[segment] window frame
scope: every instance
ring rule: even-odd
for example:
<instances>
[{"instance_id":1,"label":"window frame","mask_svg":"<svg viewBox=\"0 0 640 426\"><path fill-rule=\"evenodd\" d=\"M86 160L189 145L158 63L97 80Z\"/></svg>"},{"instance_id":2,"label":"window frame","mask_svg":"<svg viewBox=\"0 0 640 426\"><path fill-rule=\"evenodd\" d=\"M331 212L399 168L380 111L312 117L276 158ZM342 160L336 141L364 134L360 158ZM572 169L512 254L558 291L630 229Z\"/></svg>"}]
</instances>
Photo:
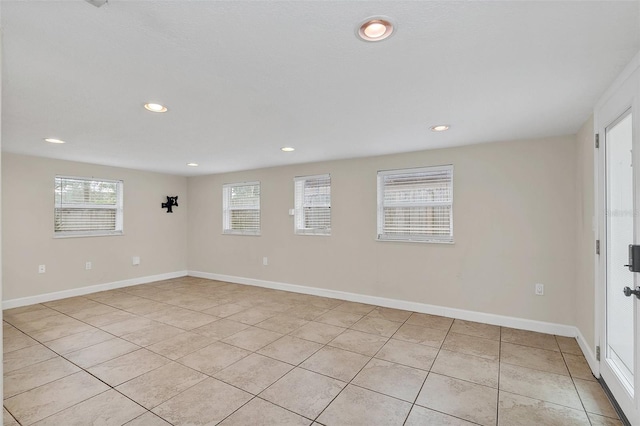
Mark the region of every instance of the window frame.
<instances>
[{"instance_id":1,"label":"window frame","mask_svg":"<svg viewBox=\"0 0 640 426\"><path fill-rule=\"evenodd\" d=\"M331 236L331 175L328 173L324 174L294 177L294 234L299 235L326 236ZM304 190L306 181L318 180L321 179L329 179L329 202L328 206L319 206L305 205L304 202L305 197ZM302 226L305 222L305 208L309 208L318 207L329 207L329 228L306 228ZM299 185L302 185L302 199L299 199L298 195L299 193L298 189Z\"/></svg>"},{"instance_id":2,"label":"window frame","mask_svg":"<svg viewBox=\"0 0 640 426\"><path fill-rule=\"evenodd\" d=\"M261 199L262 193L260 181L252 181L250 182L240 182L223 184L222 193L222 222L223 227L222 231L223 235L261 236ZM235 187L248 186L255 186L257 185L259 189L258 204L258 209L252 208L235 209L229 207L230 202L231 189ZM230 212L233 210L258 210L258 230L239 230L231 228L231 217Z\"/></svg>"},{"instance_id":3,"label":"window frame","mask_svg":"<svg viewBox=\"0 0 640 426\"><path fill-rule=\"evenodd\" d=\"M87 177L64 175L55 175L54 180L54 222L53 226L54 230L53 235L54 238L96 237L110 236L117 236L124 235L124 181L117 179L111 179L91 177ZM55 190L58 179L65 179L92 182L116 183L117 187L116 202L115 208L102 206L94 204L76 204L65 207L63 203L58 203L57 195ZM87 208L111 210L115 210L115 229L112 231L104 230L82 231L56 231L56 210L60 208Z\"/></svg>"},{"instance_id":4,"label":"window frame","mask_svg":"<svg viewBox=\"0 0 640 426\"><path fill-rule=\"evenodd\" d=\"M413 242L426 243L437 243L454 244L454 223L453 219L454 191L454 168L452 164L448 165L428 166L415 168L399 169L378 171L377 176L377 241ZM409 204L403 202L402 207L429 207L450 206L449 215L449 235L396 235L384 233L384 208L389 206L389 204L384 204L384 193L385 191L384 178L388 176L418 174L442 171L448 171L450 175L450 184L451 198L449 202L430 202Z\"/></svg>"}]
</instances>

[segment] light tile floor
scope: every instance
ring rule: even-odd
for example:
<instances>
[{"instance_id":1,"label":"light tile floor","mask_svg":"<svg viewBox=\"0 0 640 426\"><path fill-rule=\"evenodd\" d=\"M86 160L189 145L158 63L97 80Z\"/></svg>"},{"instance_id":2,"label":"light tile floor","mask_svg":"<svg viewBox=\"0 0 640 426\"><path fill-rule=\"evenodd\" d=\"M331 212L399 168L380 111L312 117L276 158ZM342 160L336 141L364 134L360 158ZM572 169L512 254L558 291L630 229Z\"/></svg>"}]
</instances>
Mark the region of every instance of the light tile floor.
<instances>
[{"instance_id":1,"label":"light tile floor","mask_svg":"<svg viewBox=\"0 0 640 426\"><path fill-rule=\"evenodd\" d=\"M621 425L574 339L318 297L186 277L8 310L4 312L4 425L46 425L266 425Z\"/></svg>"}]
</instances>

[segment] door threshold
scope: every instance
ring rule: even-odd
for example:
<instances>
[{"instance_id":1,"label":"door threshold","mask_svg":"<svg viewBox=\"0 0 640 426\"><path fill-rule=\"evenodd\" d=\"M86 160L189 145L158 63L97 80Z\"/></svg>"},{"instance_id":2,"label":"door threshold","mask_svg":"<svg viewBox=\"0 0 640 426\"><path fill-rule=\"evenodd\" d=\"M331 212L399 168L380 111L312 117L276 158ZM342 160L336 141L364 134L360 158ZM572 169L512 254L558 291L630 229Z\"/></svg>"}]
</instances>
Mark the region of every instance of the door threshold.
<instances>
[{"instance_id":1,"label":"door threshold","mask_svg":"<svg viewBox=\"0 0 640 426\"><path fill-rule=\"evenodd\" d=\"M615 410L620 420L624 426L632 426L611 392L605 381L601 377L596 379L602 387L605 393Z\"/></svg>"}]
</instances>

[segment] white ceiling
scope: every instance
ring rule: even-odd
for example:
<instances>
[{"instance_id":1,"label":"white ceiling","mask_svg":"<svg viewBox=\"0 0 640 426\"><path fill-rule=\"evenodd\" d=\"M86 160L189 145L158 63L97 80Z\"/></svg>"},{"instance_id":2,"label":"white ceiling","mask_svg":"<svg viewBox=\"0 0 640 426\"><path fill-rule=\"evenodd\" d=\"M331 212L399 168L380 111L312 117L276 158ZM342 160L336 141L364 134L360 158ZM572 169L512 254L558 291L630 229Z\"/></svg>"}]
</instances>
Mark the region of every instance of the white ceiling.
<instances>
[{"instance_id":1,"label":"white ceiling","mask_svg":"<svg viewBox=\"0 0 640 426\"><path fill-rule=\"evenodd\" d=\"M639 1L511 1L507 2L417 1L154 1L111 0L99 9L82 0L1 1L3 34L2 83L2 147L4 151L185 175L202 174L331 159L355 157L495 141L573 134L588 117L597 99L640 48ZM356 26L369 16L388 15L397 25L396 33L385 41L370 44L355 37ZM141 107L147 101L164 103L171 109L165 114L151 114ZM430 125L451 123L451 130L440 135L429 131ZM67 140L65 146L43 143L45 136ZM295 153L281 153L281 146L295 146ZM192 161L200 163L198 169L185 166Z\"/></svg>"}]
</instances>

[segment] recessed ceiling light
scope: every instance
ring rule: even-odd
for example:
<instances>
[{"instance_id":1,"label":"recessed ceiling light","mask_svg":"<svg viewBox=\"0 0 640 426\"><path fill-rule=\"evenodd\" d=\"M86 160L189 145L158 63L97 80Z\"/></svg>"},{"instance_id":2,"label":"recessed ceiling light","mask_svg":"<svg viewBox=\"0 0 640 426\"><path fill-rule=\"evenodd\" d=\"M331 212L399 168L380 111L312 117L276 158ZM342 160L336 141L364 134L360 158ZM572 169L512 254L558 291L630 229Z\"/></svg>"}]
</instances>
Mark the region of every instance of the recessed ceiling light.
<instances>
[{"instance_id":1,"label":"recessed ceiling light","mask_svg":"<svg viewBox=\"0 0 640 426\"><path fill-rule=\"evenodd\" d=\"M64 141L59 139L53 138L45 138L44 140L47 142L55 144L62 144L67 143Z\"/></svg>"},{"instance_id":2,"label":"recessed ceiling light","mask_svg":"<svg viewBox=\"0 0 640 426\"><path fill-rule=\"evenodd\" d=\"M187 163L187 166L193 167L197 167L198 165L198 163L197 163L189 162L191 163Z\"/></svg>"},{"instance_id":3,"label":"recessed ceiling light","mask_svg":"<svg viewBox=\"0 0 640 426\"><path fill-rule=\"evenodd\" d=\"M286 152L291 152L295 151L295 148L291 147L283 147L282 146L281 151Z\"/></svg>"},{"instance_id":4,"label":"recessed ceiling light","mask_svg":"<svg viewBox=\"0 0 640 426\"><path fill-rule=\"evenodd\" d=\"M163 105L155 103L147 103L143 105L148 111L160 113L167 112L167 107Z\"/></svg>"},{"instance_id":5,"label":"recessed ceiling light","mask_svg":"<svg viewBox=\"0 0 640 426\"><path fill-rule=\"evenodd\" d=\"M360 38L366 41L379 41L387 38L394 32L394 25L387 18L383 18L370 18L360 25L357 32Z\"/></svg>"},{"instance_id":6,"label":"recessed ceiling light","mask_svg":"<svg viewBox=\"0 0 640 426\"><path fill-rule=\"evenodd\" d=\"M449 130L450 126L446 125L436 125L429 128L434 132L443 132Z\"/></svg>"}]
</instances>

